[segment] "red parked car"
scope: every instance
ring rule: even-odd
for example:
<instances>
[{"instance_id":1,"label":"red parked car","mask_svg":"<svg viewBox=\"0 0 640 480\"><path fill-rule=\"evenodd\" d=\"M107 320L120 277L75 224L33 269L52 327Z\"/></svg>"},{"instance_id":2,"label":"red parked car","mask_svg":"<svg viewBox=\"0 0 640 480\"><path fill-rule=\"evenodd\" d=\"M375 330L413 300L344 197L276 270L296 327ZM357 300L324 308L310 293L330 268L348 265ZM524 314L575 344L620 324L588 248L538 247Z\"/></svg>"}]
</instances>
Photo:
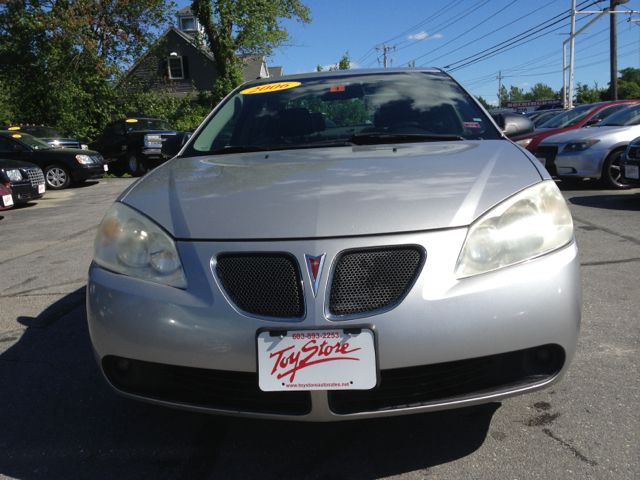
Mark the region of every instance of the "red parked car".
<instances>
[{"instance_id":1,"label":"red parked car","mask_svg":"<svg viewBox=\"0 0 640 480\"><path fill-rule=\"evenodd\" d=\"M12 191L10 187L0 184L0 210L5 210L13 207L14 203L13 200Z\"/></svg>"},{"instance_id":2,"label":"red parked car","mask_svg":"<svg viewBox=\"0 0 640 480\"><path fill-rule=\"evenodd\" d=\"M534 155L540 142L550 136L568 131L591 126L598 123L607 117L623 109L640 102L640 100L620 100L616 101L602 102L579 106L565 112L553 118L540 126L532 133L511 138L515 143L526 149Z\"/></svg>"}]
</instances>

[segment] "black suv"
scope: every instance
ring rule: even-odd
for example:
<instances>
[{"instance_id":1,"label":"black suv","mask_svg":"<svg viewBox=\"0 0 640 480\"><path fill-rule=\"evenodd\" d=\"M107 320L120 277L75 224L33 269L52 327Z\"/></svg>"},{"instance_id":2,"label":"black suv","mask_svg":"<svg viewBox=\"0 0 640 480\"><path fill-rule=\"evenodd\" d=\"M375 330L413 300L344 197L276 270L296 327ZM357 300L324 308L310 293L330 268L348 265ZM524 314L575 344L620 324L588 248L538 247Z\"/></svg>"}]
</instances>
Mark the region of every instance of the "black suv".
<instances>
[{"instance_id":1,"label":"black suv","mask_svg":"<svg viewBox=\"0 0 640 480\"><path fill-rule=\"evenodd\" d=\"M6 130L18 133L25 133L36 137L48 143L55 148L65 148L88 149L88 145L76 139L65 137L57 132L53 128L43 125L30 125L26 125L0 126L0 130Z\"/></svg>"},{"instance_id":2,"label":"black suv","mask_svg":"<svg viewBox=\"0 0 640 480\"><path fill-rule=\"evenodd\" d=\"M136 177L144 174L147 170L160 164L167 160L161 153L162 143L168 138L176 134L176 130L165 120L140 117L130 118L132 117L112 122L106 126L101 138L89 144L90 149L99 151L109 163L109 172L119 176L128 173Z\"/></svg>"}]
</instances>

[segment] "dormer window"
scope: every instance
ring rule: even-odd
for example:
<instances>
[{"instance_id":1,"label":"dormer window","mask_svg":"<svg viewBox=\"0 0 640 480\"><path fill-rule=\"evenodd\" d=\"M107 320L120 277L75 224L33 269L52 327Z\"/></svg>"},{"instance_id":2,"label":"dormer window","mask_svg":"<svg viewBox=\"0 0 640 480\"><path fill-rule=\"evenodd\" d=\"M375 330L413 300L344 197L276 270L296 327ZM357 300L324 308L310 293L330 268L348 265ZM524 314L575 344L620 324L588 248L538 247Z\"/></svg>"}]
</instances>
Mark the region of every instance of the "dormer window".
<instances>
[{"instance_id":1,"label":"dormer window","mask_svg":"<svg viewBox=\"0 0 640 480\"><path fill-rule=\"evenodd\" d=\"M180 18L180 26L181 30L185 31L196 30L196 25L195 18L194 16L190 16L188 17L184 17Z\"/></svg>"}]
</instances>

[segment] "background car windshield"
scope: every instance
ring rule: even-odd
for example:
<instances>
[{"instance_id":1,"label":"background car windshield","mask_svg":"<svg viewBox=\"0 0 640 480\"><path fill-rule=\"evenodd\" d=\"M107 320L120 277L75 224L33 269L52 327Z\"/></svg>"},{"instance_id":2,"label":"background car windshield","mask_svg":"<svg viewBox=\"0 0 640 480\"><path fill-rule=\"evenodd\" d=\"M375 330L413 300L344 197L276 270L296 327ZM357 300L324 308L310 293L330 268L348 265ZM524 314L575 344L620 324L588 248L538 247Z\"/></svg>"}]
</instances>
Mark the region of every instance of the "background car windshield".
<instances>
[{"instance_id":1,"label":"background car windshield","mask_svg":"<svg viewBox=\"0 0 640 480\"><path fill-rule=\"evenodd\" d=\"M229 147L247 147L284 148L291 146L309 146L348 141L354 134L453 135L469 139L498 139L500 135L478 106L452 79L440 73L416 72L412 73L318 76L261 84L257 88L242 87L208 121L186 151L186 155L196 155Z\"/></svg>"},{"instance_id":2,"label":"background car windshield","mask_svg":"<svg viewBox=\"0 0 640 480\"><path fill-rule=\"evenodd\" d=\"M61 138L62 136L50 127L42 126L20 126L20 132L28 134L40 138L50 138L48 137L57 138Z\"/></svg>"},{"instance_id":3,"label":"background car windshield","mask_svg":"<svg viewBox=\"0 0 640 480\"><path fill-rule=\"evenodd\" d=\"M33 136L20 133L20 137L16 139L35 150L46 150L54 148L47 143Z\"/></svg>"},{"instance_id":4,"label":"background car windshield","mask_svg":"<svg viewBox=\"0 0 640 480\"><path fill-rule=\"evenodd\" d=\"M584 107L578 107L557 116L541 125L539 128L563 128L573 126L575 125L600 106L586 106Z\"/></svg>"},{"instance_id":5,"label":"background car windshield","mask_svg":"<svg viewBox=\"0 0 640 480\"><path fill-rule=\"evenodd\" d=\"M152 130L159 130L174 131L173 127L167 122L163 120L143 119L138 119L134 122L125 122L126 126L127 132L135 131Z\"/></svg>"},{"instance_id":6,"label":"background car windshield","mask_svg":"<svg viewBox=\"0 0 640 480\"><path fill-rule=\"evenodd\" d=\"M602 122L600 125L604 126L609 125L615 126L626 125L636 125L640 124L640 106L634 106L636 107L629 108L616 113L612 115Z\"/></svg>"}]
</instances>

